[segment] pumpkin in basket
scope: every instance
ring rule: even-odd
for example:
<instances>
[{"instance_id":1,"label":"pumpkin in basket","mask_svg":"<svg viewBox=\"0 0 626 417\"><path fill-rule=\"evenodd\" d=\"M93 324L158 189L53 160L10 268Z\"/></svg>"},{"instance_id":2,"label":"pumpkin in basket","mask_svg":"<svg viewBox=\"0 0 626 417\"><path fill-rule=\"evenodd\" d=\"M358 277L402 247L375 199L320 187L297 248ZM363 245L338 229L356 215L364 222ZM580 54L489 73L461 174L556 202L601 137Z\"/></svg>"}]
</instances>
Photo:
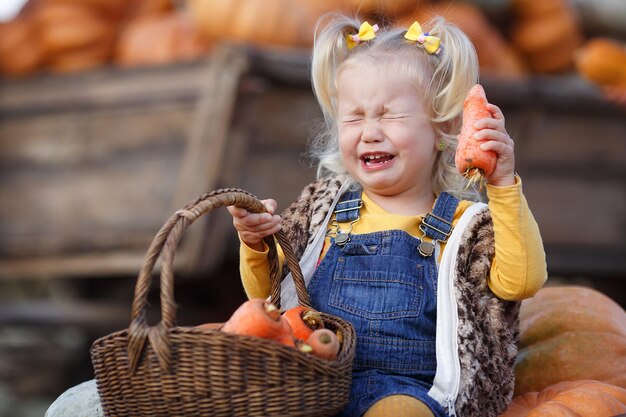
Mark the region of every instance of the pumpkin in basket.
<instances>
[{"instance_id":1,"label":"pumpkin in basket","mask_svg":"<svg viewBox=\"0 0 626 417\"><path fill-rule=\"evenodd\" d=\"M592 379L626 388L626 314L620 306L606 295L590 288L571 286L573 287L549 287L541 289L534 297L523 302L520 311L520 323L521 337L516 365L515 395L542 390L549 386L562 381Z\"/></svg>"},{"instance_id":2,"label":"pumpkin in basket","mask_svg":"<svg viewBox=\"0 0 626 417\"><path fill-rule=\"evenodd\" d=\"M592 380L584 380L580 381L566 381L550 386L539 392L530 392L514 398L512 402L504 413L499 417L614 417L626 413L626 389L612 385Z\"/></svg>"},{"instance_id":3,"label":"pumpkin in basket","mask_svg":"<svg viewBox=\"0 0 626 417\"><path fill-rule=\"evenodd\" d=\"M272 46L308 46L312 44L314 27L317 16L313 16L311 10L292 0L232 0L228 1L218 0L189 0L187 3L192 20L202 34L210 41L216 41L227 40L252 44L263 47Z\"/></svg>"}]
</instances>

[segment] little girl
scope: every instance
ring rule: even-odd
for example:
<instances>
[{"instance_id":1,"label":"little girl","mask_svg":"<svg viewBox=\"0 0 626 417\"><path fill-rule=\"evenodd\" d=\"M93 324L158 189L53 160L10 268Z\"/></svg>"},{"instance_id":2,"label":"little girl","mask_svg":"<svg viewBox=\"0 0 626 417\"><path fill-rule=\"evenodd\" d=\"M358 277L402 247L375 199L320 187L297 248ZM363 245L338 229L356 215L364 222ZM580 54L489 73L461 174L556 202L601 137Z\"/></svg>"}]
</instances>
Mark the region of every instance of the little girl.
<instances>
[{"instance_id":1,"label":"little girl","mask_svg":"<svg viewBox=\"0 0 626 417\"><path fill-rule=\"evenodd\" d=\"M492 116L475 122L482 149L497 153L497 168L486 178L488 205L461 198L467 188L453 163L464 98L478 79L477 57L470 41L459 29L439 19L432 22L426 34L416 22L410 28L385 30L338 15L317 35L312 58L313 89L324 114L327 131L314 142L313 151L319 162L318 177L281 216L275 215L276 201L264 200L268 213L253 214L237 207L228 207L241 240L241 270L244 287L249 297L269 296L267 249L262 239L283 227L299 258L314 308L350 320L358 334L350 401L341 416L497 416L506 408L513 392L519 300L533 296L546 280L546 265L540 234L522 192L522 184L514 169L514 143L506 132L504 118L498 106L488 105ZM297 302L290 274L283 283L281 300L285 309Z\"/></svg>"}]
</instances>

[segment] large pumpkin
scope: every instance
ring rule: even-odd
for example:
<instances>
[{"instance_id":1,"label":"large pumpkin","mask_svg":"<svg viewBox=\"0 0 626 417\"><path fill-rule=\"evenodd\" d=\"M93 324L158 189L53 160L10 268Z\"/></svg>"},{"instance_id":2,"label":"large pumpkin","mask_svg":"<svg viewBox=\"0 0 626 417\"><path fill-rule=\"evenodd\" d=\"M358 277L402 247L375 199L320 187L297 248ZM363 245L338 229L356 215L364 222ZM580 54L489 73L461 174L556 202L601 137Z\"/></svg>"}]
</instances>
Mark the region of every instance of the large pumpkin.
<instances>
[{"instance_id":1,"label":"large pumpkin","mask_svg":"<svg viewBox=\"0 0 626 417\"><path fill-rule=\"evenodd\" d=\"M33 72L39 68L45 59L45 56L39 44L33 19L28 16L19 16L11 21L4 23L0 23L0 73L12 76L22 76Z\"/></svg>"},{"instance_id":2,"label":"large pumpkin","mask_svg":"<svg viewBox=\"0 0 626 417\"><path fill-rule=\"evenodd\" d=\"M162 14L166 14L172 12L173 10L172 0L129 0L127 3L124 18L126 20L131 20L149 15Z\"/></svg>"},{"instance_id":3,"label":"large pumpkin","mask_svg":"<svg viewBox=\"0 0 626 417\"><path fill-rule=\"evenodd\" d=\"M547 287L540 290L534 297L523 302L520 311L520 326L521 336L516 364L515 395L533 391L539 391L558 382L590 379L597 380L626 388L626 314L620 306L606 295L589 288L574 286L570 287Z\"/></svg>"},{"instance_id":4,"label":"large pumpkin","mask_svg":"<svg viewBox=\"0 0 626 417\"><path fill-rule=\"evenodd\" d=\"M60 54L70 51L97 46L102 43L105 38L108 44L114 37L117 23L102 14L95 8L79 4L57 2L59 3L44 3L37 9L36 18L41 44L47 54L53 58Z\"/></svg>"},{"instance_id":5,"label":"large pumpkin","mask_svg":"<svg viewBox=\"0 0 626 417\"><path fill-rule=\"evenodd\" d=\"M210 41L226 40L254 44L258 46L308 46L312 44L314 28L317 17L312 14L310 9L292 0L188 0L187 4L193 21L197 26L200 32Z\"/></svg>"},{"instance_id":6,"label":"large pumpkin","mask_svg":"<svg viewBox=\"0 0 626 417\"><path fill-rule=\"evenodd\" d=\"M76 1L44 0L35 11L40 45L46 57L46 68L60 72L68 72L88 69L99 66L108 61L112 54L116 38L119 21L105 12L90 1L83 3Z\"/></svg>"},{"instance_id":7,"label":"large pumpkin","mask_svg":"<svg viewBox=\"0 0 626 417\"><path fill-rule=\"evenodd\" d=\"M133 20L121 33L116 47L115 60L118 65L127 67L164 64L196 58L206 54L210 45L200 37L196 29L190 23L187 16L181 13L176 12L164 15L153 15Z\"/></svg>"},{"instance_id":8,"label":"large pumpkin","mask_svg":"<svg viewBox=\"0 0 626 417\"><path fill-rule=\"evenodd\" d=\"M584 381L562 382L551 386L539 392L530 392L514 398L512 402L504 413L499 417L613 417L626 413L626 389L597 381L585 380Z\"/></svg>"},{"instance_id":9,"label":"large pumpkin","mask_svg":"<svg viewBox=\"0 0 626 417\"><path fill-rule=\"evenodd\" d=\"M574 52L581 44L583 39L577 18L573 9L567 0L513 0L513 8L516 19L512 27L511 36L513 43L525 56L532 70L543 73L556 73L568 70L573 67Z\"/></svg>"},{"instance_id":10,"label":"large pumpkin","mask_svg":"<svg viewBox=\"0 0 626 417\"><path fill-rule=\"evenodd\" d=\"M127 6L128 0L40 0L44 3L51 5L63 5L83 7L88 8L100 15L106 15L107 18L111 18L118 19L123 15Z\"/></svg>"},{"instance_id":11,"label":"large pumpkin","mask_svg":"<svg viewBox=\"0 0 626 417\"><path fill-rule=\"evenodd\" d=\"M343 3L343 6L351 13L361 15L380 15L383 17L393 17L416 11L418 7L425 7L429 0L422 0L418 1L412 0L341 0L337 3Z\"/></svg>"},{"instance_id":12,"label":"large pumpkin","mask_svg":"<svg viewBox=\"0 0 626 417\"><path fill-rule=\"evenodd\" d=\"M437 16L441 16L461 29L471 40L475 47L481 69L509 75L519 75L527 71L520 57L507 42L495 27L490 23L481 9L474 5L467 3L440 3L421 7L415 12L402 16L396 20L396 26L407 28L416 20L423 24Z\"/></svg>"}]
</instances>

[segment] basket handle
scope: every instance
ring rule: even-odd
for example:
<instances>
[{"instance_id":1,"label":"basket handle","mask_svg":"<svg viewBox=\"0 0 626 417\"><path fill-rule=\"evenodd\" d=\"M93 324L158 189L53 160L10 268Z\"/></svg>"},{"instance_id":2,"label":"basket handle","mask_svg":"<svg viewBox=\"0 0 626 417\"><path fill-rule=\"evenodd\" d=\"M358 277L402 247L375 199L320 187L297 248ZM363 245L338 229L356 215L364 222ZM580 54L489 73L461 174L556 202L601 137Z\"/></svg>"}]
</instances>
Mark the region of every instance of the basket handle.
<instances>
[{"instance_id":1,"label":"basket handle","mask_svg":"<svg viewBox=\"0 0 626 417\"><path fill-rule=\"evenodd\" d=\"M171 350L168 338L168 330L175 326L176 310L173 289L173 265L176 248L186 229L198 218L216 208L233 205L255 213L261 213L267 211L262 202L249 192L239 189L230 188L218 190L202 195L171 216L155 236L145 256L143 265L138 275L132 308L128 348L129 365L132 372L136 370L147 339L152 346L162 368L169 369ZM279 265L275 241L279 242L285 254L285 260L292 273L300 305L310 307L310 300L299 264L282 229L274 235L266 237L265 241L269 247L271 301L280 307L280 292L282 279L279 275ZM162 260L160 278L160 293L161 321L154 326L147 326L147 299L152 277L152 272L159 256Z\"/></svg>"}]
</instances>

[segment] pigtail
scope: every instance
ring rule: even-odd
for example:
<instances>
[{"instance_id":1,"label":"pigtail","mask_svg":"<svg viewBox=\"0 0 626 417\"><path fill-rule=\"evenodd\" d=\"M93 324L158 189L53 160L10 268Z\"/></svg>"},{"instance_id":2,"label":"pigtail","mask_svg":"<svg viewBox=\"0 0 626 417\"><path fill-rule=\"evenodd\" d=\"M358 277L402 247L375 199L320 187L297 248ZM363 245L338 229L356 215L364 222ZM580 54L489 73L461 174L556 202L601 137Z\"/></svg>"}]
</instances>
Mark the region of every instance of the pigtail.
<instances>
[{"instance_id":1,"label":"pigtail","mask_svg":"<svg viewBox=\"0 0 626 417\"><path fill-rule=\"evenodd\" d=\"M317 173L318 179L330 173L339 174L347 172L340 157L338 145L336 117L336 81L337 71L342 62L346 60L350 52L345 36L358 32L359 24L358 20L337 14L327 14L319 21L316 30L311 65L311 80L314 93L321 108L324 118L324 125L317 129L309 145L309 155L313 160L318 160Z\"/></svg>"},{"instance_id":2,"label":"pigtail","mask_svg":"<svg viewBox=\"0 0 626 417\"><path fill-rule=\"evenodd\" d=\"M429 56L434 69L428 89L430 96L433 126L445 148L438 156L437 167L433 172L432 184L436 192L447 191L461 198L473 200L479 199L477 192L467 187L464 178L457 172L454 161L457 143L457 136L460 132L464 99L471 88L479 79L479 70L477 54L471 40L456 26L447 22L441 17L437 17L426 24L431 28L429 33L441 39L442 51L438 54Z\"/></svg>"},{"instance_id":3,"label":"pigtail","mask_svg":"<svg viewBox=\"0 0 626 417\"><path fill-rule=\"evenodd\" d=\"M348 56L349 51L345 35L358 32L359 22L353 19L337 14L327 14L318 22L314 42L311 65L311 73L313 90L327 121L333 118L335 103L336 73L339 66Z\"/></svg>"},{"instance_id":4,"label":"pigtail","mask_svg":"<svg viewBox=\"0 0 626 417\"><path fill-rule=\"evenodd\" d=\"M433 98L434 122L447 122L462 114L464 99L471 87L478 82L479 76L477 55L471 40L456 26L447 22L440 16L431 21L432 28L430 33L441 38L443 50L436 58L438 58L432 80L433 85L431 91L437 92Z\"/></svg>"}]
</instances>

